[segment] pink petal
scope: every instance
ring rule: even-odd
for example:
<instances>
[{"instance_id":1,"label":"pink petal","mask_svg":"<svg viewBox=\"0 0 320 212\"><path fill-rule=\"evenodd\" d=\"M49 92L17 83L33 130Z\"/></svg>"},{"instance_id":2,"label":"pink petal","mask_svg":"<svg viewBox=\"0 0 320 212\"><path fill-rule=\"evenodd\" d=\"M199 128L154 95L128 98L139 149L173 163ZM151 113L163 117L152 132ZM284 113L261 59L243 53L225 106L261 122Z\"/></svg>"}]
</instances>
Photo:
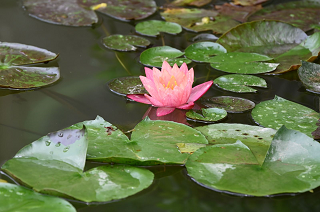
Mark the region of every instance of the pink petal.
<instances>
[{"instance_id":1,"label":"pink petal","mask_svg":"<svg viewBox=\"0 0 320 212\"><path fill-rule=\"evenodd\" d=\"M175 108L161 107L157 109L157 116L163 116L169 114L175 110Z\"/></svg>"},{"instance_id":2,"label":"pink petal","mask_svg":"<svg viewBox=\"0 0 320 212\"><path fill-rule=\"evenodd\" d=\"M146 95L140 94L130 94L126 96L126 97L138 102L146 104L151 104L151 102L144 96Z\"/></svg>"},{"instance_id":3,"label":"pink petal","mask_svg":"<svg viewBox=\"0 0 320 212\"><path fill-rule=\"evenodd\" d=\"M203 94L207 92L208 89L212 86L213 82L214 81L210 81L203 83L192 88L190 96L188 100L188 102L193 102L199 99Z\"/></svg>"},{"instance_id":4,"label":"pink petal","mask_svg":"<svg viewBox=\"0 0 320 212\"><path fill-rule=\"evenodd\" d=\"M161 102L157 99L146 94L144 96L150 101L152 105L159 107L163 107L164 106L162 102Z\"/></svg>"},{"instance_id":5,"label":"pink petal","mask_svg":"<svg viewBox=\"0 0 320 212\"><path fill-rule=\"evenodd\" d=\"M157 99L159 99L158 90L154 82L154 81L151 80L145 77L141 76L140 75L140 79L143 84L144 88L148 91L151 96Z\"/></svg>"},{"instance_id":6,"label":"pink petal","mask_svg":"<svg viewBox=\"0 0 320 212\"><path fill-rule=\"evenodd\" d=\"M187 74L188 70L188 68L186 64L187 63L183 63L180 68L180 72L181 71L185 74Z\"/></svg>"},{"instance_id":7,"label":"pink petal","mask_svg":"<svg viewBox=\"0 0 320 212\"><path fill-rule=\"evenodd\" d=\"M167 61L163 61L162 68L161 70L163 71L164 70L170 71L172 68Z\"/></svg>"},{"instance_id":8,"label":"pink petal","mask_svg":"<svg viewBox=\"0 0 320 212\"><path fill-rule=\"evenodd\" d=\"M191 109L194 107L194 102L190 102L186 104L178 107L176 108L182 109L186 109L184 110Z\"/></svg>"},{"instance_id":9,"label":"pink petal","mask_svg":"<svg viewBox=\"0 0 320 212\"><path fill-rule=\"evenodd\" d=\"M146 75L147 78L153 81L153 70L149 68L145 67L145 71Z\"/></svg>"}]
</instances>

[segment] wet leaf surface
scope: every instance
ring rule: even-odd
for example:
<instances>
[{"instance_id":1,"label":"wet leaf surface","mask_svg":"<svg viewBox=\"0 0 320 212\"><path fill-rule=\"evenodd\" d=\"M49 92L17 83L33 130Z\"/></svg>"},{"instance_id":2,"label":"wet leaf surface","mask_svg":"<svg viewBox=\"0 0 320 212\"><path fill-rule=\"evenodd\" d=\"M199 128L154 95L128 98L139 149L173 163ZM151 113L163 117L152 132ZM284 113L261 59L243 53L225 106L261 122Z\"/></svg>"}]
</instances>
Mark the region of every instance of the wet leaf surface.
<instances>
[{"instance_id":1,"label":"wet leaf surface","mask_svg":"<svg viewBox=\"0 0 320 212\"><path fill-rule=\"evenodd\" d=\"M315 92L319 93L320 91L320 65L313 63L302 61L302 65L298 70L298 75L301 81L308 91Z\"/></svg>"},{"instance_id":2,"label":"wet leaf surface","mask_svg":"<svg viewBox=\"0 0 320 212\"><path fill-rule=\"evenodd\" d=\"M160 32L162 32L170 34L175 34L173 35L180 33L182 30L181 26L179 24L170 22L155 20L151 20L149 21L140 22L135 26L135 30L140 34L148 36L155 36L160 34Z\"/></svg>"},{"instance_id":3,"label":"wet leaf surface","mask_svg":"<svg viewBox=\"0 0 320 212\"><path fill-rule=\"evenodd\" d=\"M139 77L134 77L123 77L114 79L109 82L108 81L108 86L111 91L119 95L121 95L125 96L128 94L146 94L148 93L145 89Z\"/></svg>"},{"instance_id":4,"label":"wet leaf surface","mask_svg":"<svg viewBox=\"0 0 320 212\"><path fill-rule=\"evenodd\" d=\"M252 111L252 117L255 121L257 123L265 127L269 127L275 129L279 129L284 124L287 128L296 130L306 134L306 135L311 136L311 133L317 129L316 123L320 117L319 113L311 109L299 104L290 101L277 96L272 100L264 101L259 103Z\"/></svg>"},{"instance_id":5,"label":"wet leaf surface","mask_svg":"<svg viewBox=\"0 0 320 212\"><path fill-rule=\"evenodd\" d=\"M269 0L233 0L234 4L239 5L245 6L249 6L261 4L268 1Z\"/></svg>"},{"instance_id":6,"label":"wet leaf surface","mask_svg":"<svg viewBox=\"0 0 320 212\"><path fill-rule=\"evenodd\" d=\"M218 40L218 37L212 34L206 33L203 33L199 34L192 38L192 42L201 41L214 41Z\"/></svg>"},{"instance_id":7,"label":"wet leaf surface","mask_svg":"<svg viewBox=\"0 0 320 212\"><path fill-rule=\"evenodd\" d=\"M222 15L228 16L234 20L241 22L246 22L249 16L253 13L261 9L262 9L262 7L261 5L253 6L244 6L246 7L239 6L232 4L226 3L222 5L215 5L215 9Z\"/></svg>"},{"instance_id":8,"label":"wet leaf surface","mask_svg":"<svg viewBox=\"0 0 320 212\"><path fill-rule=\"evenodd\" d=\"M186 113L187 118L189 118L189 120L201 122L207 123L214 122L222 120L227 117L227 111L223 110L225 109L215 108L202 108L201 111L202 114L195 112L197 111L191 110Z\"/></svg>"},{"instance_id":9,"label":"wet leaf surface","mask_svg":"<svg viewBox=\"0 0 320 212\"><path fill-rule=\"evenodd\" d=\"M135 47L146 47L150 45L150 41L142 37L137 36L133 35L121 35L117 34L119 35L111 35L104 38L103 39L102 41L104 46L110 49L121 51L134 51L138 49Z\"/></svg>"},{"instance_id":10,"label":"wet leaf surface","mask_svg":"<svg viewBox=\"0 0 320 212\"><path fill-rule=\"evenodd\" d=\"M253 109L255 107L255 103L247 99L237 97L227 96L217 96L219 97L203 98L200 99L201 103L207 107L212 107L222 108L226 110L227 112L232 113L238 113Z\"/></svg>"},{"instance_id":11,"label":"wet leaf surface","mask_svg":"<svg viewBox=\"0 0 320 212\"><path fill-rule=\"evenodd\" d=\"M165 5L166 7L170 7L185 6L192 6L201 7L211 2L211 0L174 0L174 1L170 3Z\"/></svg>"},{"instance_id":12,"label":"wet leaf surface","mask_svg":"<svg viewBox=\"0 0 320 212\"><path fill-rule=\"evenodd\" d=\"M185 50L185 56L188 57L188 58L198 62L210 62L213 56L214 56L226 53L227 52L225 48L221 45L213 42L200 42L189 45Z\"/></svg>"},{"instance_id":13,"label":"wet leaf surface","mask_svg":"<svg viewBox=\"0 0 320 212\"><path fill-rule=\"evenodd\" d=\"M219 77L214 80L214 84L219 87L225 90L241 93L252 92L256 92L257 90L247 86L252 86L265 88L268 86L267 85L266 81L262 78L250 75L230 74L228 75L224 75Z\"/></svg>"}]
</instances>

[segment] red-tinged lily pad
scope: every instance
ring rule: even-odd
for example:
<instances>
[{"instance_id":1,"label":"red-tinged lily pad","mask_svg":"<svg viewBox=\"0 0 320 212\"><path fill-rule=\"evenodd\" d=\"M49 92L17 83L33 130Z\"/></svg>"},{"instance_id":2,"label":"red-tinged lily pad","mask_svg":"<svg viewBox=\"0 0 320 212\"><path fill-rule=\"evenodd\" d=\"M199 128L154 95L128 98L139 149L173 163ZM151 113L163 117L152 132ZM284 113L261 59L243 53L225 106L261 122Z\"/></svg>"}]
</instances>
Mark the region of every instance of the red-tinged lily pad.
<instances>
[{"instance_id":1,"label":"red-tinged lily pad","mask_svg":"<svg viewBox=\"0 0 320 212\"><path fill-rule=\"evenodd\" d=\"M57 81L60 77L59 67L42 67L20 66L24 65L47 62L55 59L58 55L47 50L32 46L21 44L16 43L12 43L0 42L0 74L1 72L0 81L0 87L8 88L21 89L25 89L39 87L43 86L48 85Z\"/></svg>"},{"instance_id":2,"label":"red-tinged lily pad","mask_svg":"<svg viewBox=\"0 0 320 212\"><path fill-rule=\"evenodd\" d=\"M319 24L320 20L320 1L304 0L306 1L295 1L283 4L272 5L263 9L258 11L250 16L248 20L250 21L259 20L277 20L289 23L305 31L312 29L314 24Z\"/></svg>"},{"instance_id":3,"label":"red-tinged lily pad","mask_svg":"<svg viewBox=\"0 0 320 212\"><path fill-rule=\"evenodd\" d=\"M234 4L244 6L249 6L261 4L268 1L269 0L233 0Z\"/></svg>"},{"instance_id":4,"label":"red-tinged lily pad","mask_svg":"<svg viewBox=\"0 0 320 212\"><path fill-rule=\"evenodd\" d=\"M185 6L192 6L201 7L211 2L213 0L176 0L170 3L165 5L166 7L170 7Z\"/></svg>"},{"instance_id":5,"label":"red-tinged lily pad","mask_svg":"<svg viewBox=\"0 0 320 212\"><path fill-rule=\"evenodd\" d=\"M298 70L298 74L301 81L303 83L307 90L311 91L312 92L320 93L320 65L313 63L302 61L302 64Z\"/></svg>"},{"instance_id":6,"label":"red-tinged lily pad","mask_svg":"<svg viewBox=\"0 0 320 212\"><path fill-rule=\"evenodd\" d=\"M102 41L104 46L110 49L121 51L134 51L137 49L136 46L139 47L146 47L150 45L150 41L142 37L137 36L133 35L122 35L116 34L118 35L111 35L104 38L103 39Z\"/></svg>"},{"instance_id":7,"label":"red-tinged lily pad","mask_svg":"<svg viewBox=\"0 0 320 212\"><path fill-rule=\"evenodd\" d=\"M227 3L226 3L222 5L216 5L215 8L221 15L225 15L230 17L235 20L241 22L246 22L249 16L253 13L261 9L262 9L262 7L261 5L251 6L246 6L244 7L231 4Z\"/></svg>"},{"instance_id":8,"label":"red-tinged lily pad","mask_svg":"<svg viewBox=\"0 0 320 212\"><path fill-rule=\"evenodd\" d=\"M179 24L186 29L196 32L211 30L217 34L222 34L234 27L238 25L237 21L233 20L229 17L220 14L215 10L198 9L176 8L169 8L160 14L166 21L178 23Z\"/></svg>"},{"instance_id":9,"label":"red-tinged lily pad","mask_svg":"<svg viewBox=\"0 0 320 212\"><path fill-rule=\"evenodd\" d=\"M242 98L229 96L217 96L219 97L203 98L200 99L201 103L207 107L214 108L222 108L226 110L227 112L232 113L240 113L249 110L253 109L255 107L255 103L250 100Z\"/></svg>"},{"instance_id":10,"label":"red-tinged lily pad","mask_svg":"<svg viewBox=\"0 0 320 212\"><path fill-rule=\"evenodd\" d=\"M29 13L29 15L43 21L54 24L58 24L70 26L90 26L98 22L98 18L94 11L86 9L77 4L77 0L23 0L23 6L25 10Z\"/></svg>"},{"instance_id":11,"label":"red-tinged lily pad","mask_svg":"<svg viewBox=\"0 0 320 212\"><path fill-rule=\"evenodd\" d=\"M139 77L135 76L131 77L123 77L114 79L109 82L108 81L108 86L111 91L119 95L121 95L125 96L128 94L146 94L148 93L145 89Z\"/></svg>"}]
</instances>

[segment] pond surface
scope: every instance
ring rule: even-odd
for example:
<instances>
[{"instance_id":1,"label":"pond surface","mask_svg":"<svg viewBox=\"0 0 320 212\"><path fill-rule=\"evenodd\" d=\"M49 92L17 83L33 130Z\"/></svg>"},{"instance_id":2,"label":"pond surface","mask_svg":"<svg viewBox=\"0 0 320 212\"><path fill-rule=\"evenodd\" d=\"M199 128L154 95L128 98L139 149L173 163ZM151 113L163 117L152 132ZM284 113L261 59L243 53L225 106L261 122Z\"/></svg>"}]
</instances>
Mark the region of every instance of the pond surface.
<instances>
[{"instance_id":1,"label":"pond surface","mask_svg":"<svg viewBox=\"0 0 320 212\"><path fill-rule=\"evenodd\" d=\"M116 95L109 90L105 83L117 77L129 76L129 74L118 61L117 56L127 68L132 75L144 75L143 65L139 64L139 56L143 49L133 53L121 53L106 49L102 46L101 39L107 35L102 26L111 34L134 34L134 22L122 22L99 14L100 22L96 27L83 27L79 28L62 26L45 23L28 16L22 8L20 0L0 0L0 41L21 43L40 47L60 54L59 58L47 65L54 66L59 66L61 71L61 79L55 84L39 89L28 91L0 90L0 165L12 157L24 146L51 132L59 130L81 121L94 119L98 114L124 131L132 129L141 119L149 106L143 104L127 101L124 97ZM156 178L151 187L131 197L111 203L88 206L82 203L71 201L79 211L160 211L185 211L235 211L239 212L246 211L320 211L320 189L293 196L262 197L262 198L234 196L210 190L200 186L193 182L187 175L184 167L174 166L165 167L161 166L149 168L155 173ZM260 76L268 82L268 89L259 89L257 94L238 94L222 90L213 86L204 96L232 95L249 99L256 103L271 99L276 95L319 111L319 97L314 94L307 92L298 78L296 71L277 76ZM165 44L183 50L191 43L190 39L197 34L184 31L178 36L164 35ZM209 72L209 80L225 74L211 68L209 64L201 64L193 63L188 66L194 66L196 78L202 77L203 81L199 80L195 83L202 83ZM255 125L249 113L239 114L229 114L224 123L241 123ZM161 38L148 38L154 46L162 46ZM161 19L157 13L145 20ZM88 168L97 165L88 163ZM6 176L0 176L8 180Z\"/></svg>"}]
</instances>

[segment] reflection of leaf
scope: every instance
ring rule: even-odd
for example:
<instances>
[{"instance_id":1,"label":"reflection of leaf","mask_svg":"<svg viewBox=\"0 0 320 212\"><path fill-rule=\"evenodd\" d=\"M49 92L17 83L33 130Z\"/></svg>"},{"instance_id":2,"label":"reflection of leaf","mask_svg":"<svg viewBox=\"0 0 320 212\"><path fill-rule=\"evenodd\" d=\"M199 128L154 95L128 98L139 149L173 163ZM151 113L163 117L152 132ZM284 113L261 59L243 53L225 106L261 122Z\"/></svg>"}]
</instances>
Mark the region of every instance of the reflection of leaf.
<instances>
[{"instance_id":1,"label":"reflection of leaf","mask_svg":"<svg viewBox=\"0 0 320 212\"><path fill-rule=\"evenodd\" d=\"M145 89L139 77L120 77L122 78L118 78L111 80L112 81L108 82L108 86L111 91L117 94L126 96L128 94L146 94L148 93Z\"/></svg>"},{"instance_id":2,"label":"reflection of leaf","mask_svg":"<svg viewBox=\"0 0 320 212\"><path fill-rule=\"evenodd\" d=\"M151 36L155 36L160 34L160 32L164 32L170 34L177 34L181 32L182 30L181 26L178 24L170 22L155 20L149 20L151 21L146 21L138 23L135 27L135 30L139 33L143 35Z\"/></svg>"},{"instance_id":3,"label":"reflection of leaf","mask_svg":"<svg viewBox=\"0 0 320 212\"><path fill-rule=\"evenodd\" d=\"M320 65L313 63L302 61L302 65L298 70L298 74L301 81L307 89L308 90L314 92L320 92Z\"/></svg>"},{"instance_id":4,"label":"reflection of leaf","mask_svg":"<svg viewBox=\"0 0 320 212\"><path fill-rule=\"evenodd\" d=\"M208 123L206 122L214 122L219 121L227 117L227 113L224 109L216 108L202 108L201 110L202 114L197 113L197 112L192 110L187 112L186 115L189 119L196 121Z\"/></svg>"},{"instance_id":5,"label":"reflection of leaf","mask_svg":"<svg viewBox=\"0 0 320 212\"><path fill-rule=\"evenodd\" d=\"M150 45L150 41L144 38L138 36L132 35L110 35L110 36L103 38L103 43L107 48L120 51L135 51L137 48L135 46L141 47L145 47Z\"/></svg>"},{"instance_id":6,"label":"reflection of leaf","mask_svg":"<svg viewBox=\"0 0 320 212\"><path fill-rule=\"evenodd\" d=\"M227 112L236 113L242 112L253 109L255 107L255 103L247 99L237 97L227 96L217 96L219 97L203 98L200 99L202 104L208 107L213 107L222 108L226 110Z\"/></svg>"},{"instance_id":7,"label":"reflection of leaf","mask_svg":"<svg viewBox=\"0 0 320 212\"><path fill-rule=\"evenodd\" d=\"M198 62L210 62L212 56L223 54L227 52L225 48L219 44L212 42L199 42L189 45L185 50L185 56L188 57L188 58Z\"/></svg>"}]
</instances>

